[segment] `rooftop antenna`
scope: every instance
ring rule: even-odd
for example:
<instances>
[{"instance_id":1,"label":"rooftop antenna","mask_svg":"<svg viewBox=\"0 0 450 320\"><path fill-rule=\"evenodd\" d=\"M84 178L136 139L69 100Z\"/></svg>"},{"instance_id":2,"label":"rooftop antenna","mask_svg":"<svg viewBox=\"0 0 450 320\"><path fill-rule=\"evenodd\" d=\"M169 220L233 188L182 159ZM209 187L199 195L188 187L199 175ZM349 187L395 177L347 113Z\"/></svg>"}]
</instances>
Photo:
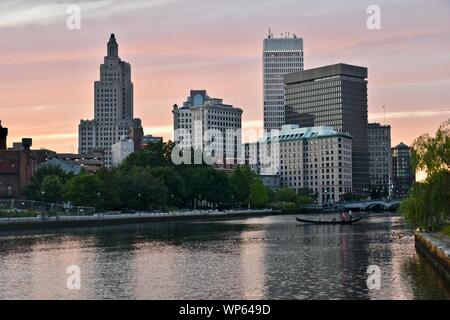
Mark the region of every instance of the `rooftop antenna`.
<instances>
[{"instance_id":1,"label":"rooftop antenna","mask_svg":"<svg viewBox=\"0 0 450 320\"><path fill-rule=\"evenodd\" d=\"M382 109L383 107L384 119L384 125L386 125L386 114L385 105L383 105Z\"/></svg>"},{"instance_id":2,"label":"rooftop antenna","mask_svg":"<svg viewBox=\"0 0 450 320\"><path fill-rule=\"evenodd\" d=\"M271 36L271 29L269 26L269 32L268 37L270 40Z\"/></svg>"}]
</instances>

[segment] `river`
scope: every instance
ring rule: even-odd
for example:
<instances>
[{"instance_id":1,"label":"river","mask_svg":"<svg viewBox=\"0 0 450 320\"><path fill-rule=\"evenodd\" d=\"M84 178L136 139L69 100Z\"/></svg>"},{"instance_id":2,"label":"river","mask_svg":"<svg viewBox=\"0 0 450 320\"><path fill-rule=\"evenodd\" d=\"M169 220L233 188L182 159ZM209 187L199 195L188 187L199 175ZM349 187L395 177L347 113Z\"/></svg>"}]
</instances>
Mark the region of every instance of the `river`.
<instances>
[{"instance_id":1,"label":"river","mask_svg":"<svg viewBox=\"0 0 450 320\"><path fill-rule=\"evenodd\" d=\"M415 249L413 233L396 213L363 214L363 220L352 226L322 226L297 223L294 215L286 215L204 222L195 221L166 222L76 229L0 232L0 299L450 299L450 286ZM67 268L73 265L79 266L81 289L68 289L66 283L68 277ZM366 282L370 265L380 268L380 287L369 289ZM325 220L324 215L307 215L312 219L320 217Z\"/></svg>"}]
</instances>

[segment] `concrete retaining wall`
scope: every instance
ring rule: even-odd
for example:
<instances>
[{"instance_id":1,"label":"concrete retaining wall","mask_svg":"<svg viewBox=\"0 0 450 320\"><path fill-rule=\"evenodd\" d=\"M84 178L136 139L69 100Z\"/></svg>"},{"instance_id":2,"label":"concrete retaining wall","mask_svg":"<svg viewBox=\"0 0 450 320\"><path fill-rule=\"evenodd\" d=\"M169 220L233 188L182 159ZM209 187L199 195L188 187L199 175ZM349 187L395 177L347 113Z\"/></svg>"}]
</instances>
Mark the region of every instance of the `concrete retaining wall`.
<instances>
[{"instance_id":1,"label":"concrete retaining wall","mask_svg":"<svg viewBox=\"0 0 450 320\"><path fill-rule=\"evenodd\" d=\"M425 256L426 256L431 263L450 281L450 238L444 235L439 233L435 233L415 232L415 245L417 250Z\"/></svg>"}]
</instances>

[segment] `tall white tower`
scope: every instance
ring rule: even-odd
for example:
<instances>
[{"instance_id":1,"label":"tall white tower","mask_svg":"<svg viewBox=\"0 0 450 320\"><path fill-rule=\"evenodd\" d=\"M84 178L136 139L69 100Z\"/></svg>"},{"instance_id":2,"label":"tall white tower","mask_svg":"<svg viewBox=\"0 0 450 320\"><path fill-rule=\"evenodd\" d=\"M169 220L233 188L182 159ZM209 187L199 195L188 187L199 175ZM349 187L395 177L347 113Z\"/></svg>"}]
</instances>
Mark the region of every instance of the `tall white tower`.
<instances>
[{"instance_id":1,"label":"tall white tower","mask_svg":"<svg viewBox=\"0 0 450 320\"><path fill-rule=\"evenodd\" d=\"M293 72L302 71L304 68L303 39L297 37L294 33L291 37L290 33L283 34L278 38L274 37L270 30L268 37L264 39L263 46L263 90L264 112L264 129L267 131L274 129L280 129L285 123L284 100L284 87L283 78L285 74Z\"/></svg>"},{"instance_id":2,"label":"tall white tower","mask_svg":"<svg viewBox=\"0 0 450 320\"><path fill-rule=\"evenodd\" d=\"M103 149L105 153L105 167L111 167L111 146L129 134L130 129L141 129L141 119L133 119L133 84L131 81L131 69L130 64L121 60L118 54L118 46L114 34L111 34L110 38L107 44L107 56L104 57L104 63L100 65L100 80L94 82L94 120L81 120L79 127L79 154L87 154L95 150Z\"/></svg>"}]
</instances>

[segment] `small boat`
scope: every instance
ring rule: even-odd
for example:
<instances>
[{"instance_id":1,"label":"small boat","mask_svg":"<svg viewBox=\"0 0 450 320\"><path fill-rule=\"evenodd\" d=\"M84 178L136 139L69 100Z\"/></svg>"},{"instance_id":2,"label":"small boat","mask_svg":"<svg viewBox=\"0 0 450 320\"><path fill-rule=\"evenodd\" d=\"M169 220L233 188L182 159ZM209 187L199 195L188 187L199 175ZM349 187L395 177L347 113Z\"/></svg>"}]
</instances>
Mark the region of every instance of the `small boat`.
<instances>
[{"instance_id":1,"label":"small boat","mask_svg":"<svg viewBox=\"0 0 450 320\"><path fill-rule=\"evenodd\" d=\"M314 220L302 219L297 217L296 220L299 222L315 224L329 225L332 224L345 225L352 224L361 220L361 217L359 218L354 219L350 220L339 220L335 219L331 220Z\"/></svg>"}]
</instances>

